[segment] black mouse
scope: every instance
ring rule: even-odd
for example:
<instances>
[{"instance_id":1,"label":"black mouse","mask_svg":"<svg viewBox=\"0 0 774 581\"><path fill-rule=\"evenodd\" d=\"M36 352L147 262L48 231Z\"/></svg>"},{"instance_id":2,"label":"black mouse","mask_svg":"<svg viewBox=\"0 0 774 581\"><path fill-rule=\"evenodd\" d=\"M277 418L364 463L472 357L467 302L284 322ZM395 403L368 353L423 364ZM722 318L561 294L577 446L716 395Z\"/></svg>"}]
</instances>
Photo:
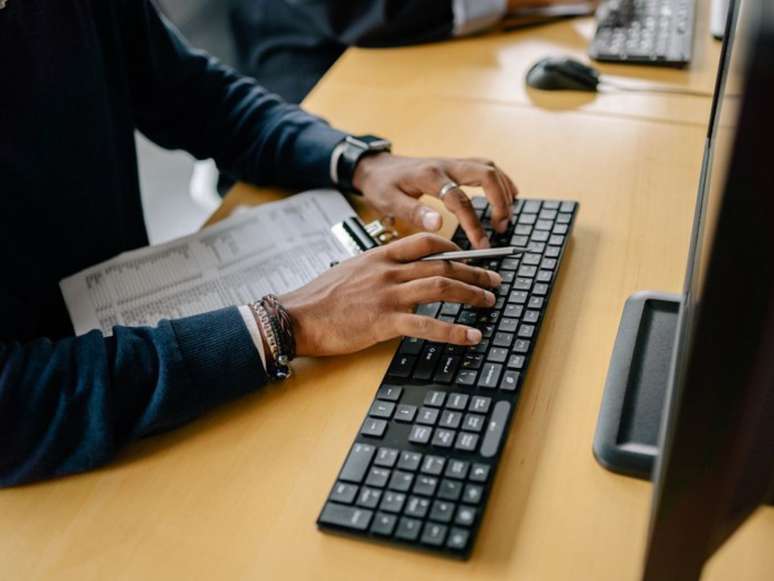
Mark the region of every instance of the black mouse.
<instances>
[{"instance_id":1,"label":"black mouse","mask_svg":"<svg viewBox=\"0 0 774 581\"><path fill-rule=\"evenodd\" d=\"M599 72L595 69L569 57L546 57L534 64L527 73L526 82L528 86L543 90L574 90L595 92L600 82Z\"/></svg>"}]
</instances>

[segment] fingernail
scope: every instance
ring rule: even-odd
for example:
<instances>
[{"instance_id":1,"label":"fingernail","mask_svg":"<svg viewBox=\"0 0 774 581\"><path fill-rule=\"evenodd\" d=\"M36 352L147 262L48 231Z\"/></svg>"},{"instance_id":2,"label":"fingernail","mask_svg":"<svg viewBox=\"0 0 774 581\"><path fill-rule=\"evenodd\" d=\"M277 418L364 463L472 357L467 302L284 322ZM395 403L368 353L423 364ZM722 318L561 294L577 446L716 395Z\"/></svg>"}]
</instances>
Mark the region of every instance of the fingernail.
<instances>
[{"instance_id":1,"label":"fingernail","mask_svg":"<svg viewBox=\"0 0 774 581\"><path fill-rule=\"evenodd\" d=\"M424 229L431 231L435 231L439 229L441 225L441 218L440 214L432 210L426 208L423 212L422 217L422 224Z\"/></svg>"},{"instance_id":2,"label":"fingernail","mask_svg":"<svg viewBox=\"0 0 774 581\"><path fill-rule=\"evenodd\" d=\"M498 273L491 271L489 271L489 276L493 287L499 286L502 282L502 277Z\"/></svg>"},{"instance_id":3,"label":"fingernail","mask_svg":"<svg viewBox=\"0 0 774 581\"><path fill-rule=\"evenodd\" d=\"M467 341L471 344L478 344L482 338L482 334L480 330L470 328L466 330L466 337Z\"/></svg>"},{"instance_id":4,"label":"fingernail","mask_svg":"<svg viewBox=\"0 0 774 581\"><path fill-rule=\"evenodd\" d=\"M486 291L485 292L485 299L487 304L490 305L494 305L496 301L495 296L492 292Z\"/></svg>"},{"instance_id":5,"label":"fingernail","mask_svg":"<svg viewBox=\"0 0 774 581\"><path fill-rule=\"evenodd\" d=\"M491 245L488 238L485 236L479 240L478 245L481 249L487 249L491 247Z\"/></svg>"}]
</instances>

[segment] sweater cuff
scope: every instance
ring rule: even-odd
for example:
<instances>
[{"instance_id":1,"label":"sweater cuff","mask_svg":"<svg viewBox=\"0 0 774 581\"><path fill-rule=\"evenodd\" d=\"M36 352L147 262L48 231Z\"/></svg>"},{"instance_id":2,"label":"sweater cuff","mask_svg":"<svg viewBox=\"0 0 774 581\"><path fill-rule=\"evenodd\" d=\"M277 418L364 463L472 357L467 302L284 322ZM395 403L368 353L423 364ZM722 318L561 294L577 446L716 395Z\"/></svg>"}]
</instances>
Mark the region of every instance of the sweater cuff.
<instances>
[{"instance_id":1,"label":"sweater cuff","mask_svg":"<svg viewBox=\"0 0 774 581\"><path fill-rule=\"evenodd\" d=\"M180 352L189 373L193 391L190 398L197 400L201 411L255 390L269 381L251 337L237 308L230 307L204 314L171 321Z\"/></svg>"},{"instance_id":2,"label":"sweater cuff","mask_svg":"<svg viewBox=\"0 0 774 581\"><path fill-rule=\"evenodd\" d=\"M295 149L299 156L297 167L304 168L303 185L317 187L335 187L334 176L331 175L331 160L336 146L346 138L347 134L335 129L324 123L318 123L309 126L298 136Z\"/></svg>"}]
</instances>

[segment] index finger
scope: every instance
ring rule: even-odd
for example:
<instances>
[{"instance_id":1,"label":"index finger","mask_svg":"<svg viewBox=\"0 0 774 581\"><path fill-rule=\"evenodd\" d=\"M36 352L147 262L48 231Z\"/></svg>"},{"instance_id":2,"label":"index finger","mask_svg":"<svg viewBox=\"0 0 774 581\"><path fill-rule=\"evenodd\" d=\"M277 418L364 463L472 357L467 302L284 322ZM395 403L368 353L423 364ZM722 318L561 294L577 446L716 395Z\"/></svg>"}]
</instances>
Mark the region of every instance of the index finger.
<instances>
[{"instance_id":1,"label":"index finger","mask_svg":"<svg viewBox=\"0 0 774 581\"><path fill-rule=\"evenodd\" d=\"M510 190L504 184L504 180L499 176L499 171L493 162L486 163L471 160L450 161L448 172L454 180L463 185L479 186L483 188L486 195L492 205L492 223L494 228L500 232L504 231L511 216L511 210L512 198Z\"/></svg>"}]
</instances>

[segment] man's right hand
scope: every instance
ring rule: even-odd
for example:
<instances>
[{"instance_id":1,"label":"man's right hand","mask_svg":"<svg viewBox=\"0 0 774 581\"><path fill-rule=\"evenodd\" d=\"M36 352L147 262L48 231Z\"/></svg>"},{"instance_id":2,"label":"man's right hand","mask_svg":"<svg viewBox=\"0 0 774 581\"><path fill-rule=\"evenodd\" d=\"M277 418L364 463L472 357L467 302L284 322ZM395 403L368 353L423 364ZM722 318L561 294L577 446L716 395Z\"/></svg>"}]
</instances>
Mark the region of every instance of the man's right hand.
<instances>
[{"instance_id":1,"label":"man's right hand","mask_svg":"<svg viewBox=\"0 0 774 581\"><path fill-rule=\"evenodd\" d=\"M423 256L460 249L453 243L433 234L417 234L373 250L338 265L303 287L278 298L293 320L297 356L314 356L344 354L361 350L379 342L403 335L458 345L473 345L481 342L481 332L471 327L445 322L413 313L416 305L444 301L462 303L480 307L493 307L496 297L489 289L499 286L503 280L497 273L458 262L444 261L419 261Z\"/></svg>"}]
</instances>

